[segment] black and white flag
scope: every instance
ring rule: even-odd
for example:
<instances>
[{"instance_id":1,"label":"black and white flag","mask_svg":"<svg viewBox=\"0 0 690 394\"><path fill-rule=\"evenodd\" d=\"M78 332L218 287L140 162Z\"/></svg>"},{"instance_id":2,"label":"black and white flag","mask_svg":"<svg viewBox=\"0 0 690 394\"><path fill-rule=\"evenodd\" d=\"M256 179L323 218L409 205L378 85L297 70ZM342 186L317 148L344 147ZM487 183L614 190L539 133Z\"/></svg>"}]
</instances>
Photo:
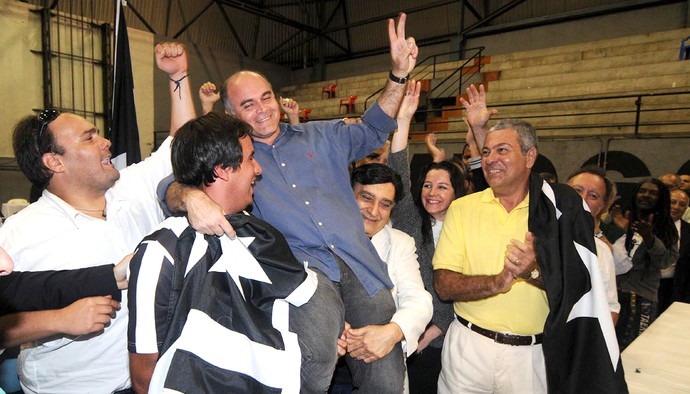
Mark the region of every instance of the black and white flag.
<instances>
[{"instance_id":1,"label":"black and white flag","mask_svg":"<svg viewBox=\"0 0 690 394\"><path fill-rule=\"evenodd\" d=\"M151 392L286 393L299 393L301 354L296 334L289 331L289 304L300 306L309 300L315 291L317 282L315 274L308 270L294 258L285 239L275 228L260 220L247 215L240 214L227 216L237 233L235 241L225 237L204 236L189 228L182 233L176 248L177 259L173 276L172 299L176 299L167 336L150 385Z\"/></svg>"},{"instance_id":2,"label":"black and white flag","mask_svg":"<svg viewBox=\"0 0 690 394\"><path fill-rule=\"evenodd\" d=\"M549 305L550 311L545 324L543 346L546 367L548 391L552 393L628 393L612 320L610 314L598 264L593 234L593 220L584 202L576 192L568 186L560 184L550 185L533 173L530 180L529 215L528 228L536 236L535 247Z\"/></svg>"},{"instance_id":3,"label":"black and white flag","mask_svg":"<svg viewBox=\"0 0 690 394\"><path fill-rule=\"evenodd\" d=\"M117 0L115 28L115 45L113 83L112 116L112 121L110 133L112 160L114 166L120 170L130 165L141 161L141 154L139 142L139 135L134 96L134 85L126 22L123 10L123 2L126 6L126 0Z\"/></svg>"}]
</instances>

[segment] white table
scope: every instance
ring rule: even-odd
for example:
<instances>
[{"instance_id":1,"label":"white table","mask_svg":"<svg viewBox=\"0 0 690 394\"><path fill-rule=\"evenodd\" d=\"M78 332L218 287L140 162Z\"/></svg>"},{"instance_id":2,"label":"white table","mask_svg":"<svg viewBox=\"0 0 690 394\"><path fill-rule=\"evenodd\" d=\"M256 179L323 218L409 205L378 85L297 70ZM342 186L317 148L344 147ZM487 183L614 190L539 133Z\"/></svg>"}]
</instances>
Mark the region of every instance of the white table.
<instances>
[{"instance_id":1,"label":"white table","mask_svg":"<svg viewBox=\"0 0 690 394\"><path fill-rule=\"evenodd\" d=\"M631 394L642 393L690 393L690 304L675 302L642 334L631 343L622 353L622 361L629 390Z\"/></svg>"}]
</instances>

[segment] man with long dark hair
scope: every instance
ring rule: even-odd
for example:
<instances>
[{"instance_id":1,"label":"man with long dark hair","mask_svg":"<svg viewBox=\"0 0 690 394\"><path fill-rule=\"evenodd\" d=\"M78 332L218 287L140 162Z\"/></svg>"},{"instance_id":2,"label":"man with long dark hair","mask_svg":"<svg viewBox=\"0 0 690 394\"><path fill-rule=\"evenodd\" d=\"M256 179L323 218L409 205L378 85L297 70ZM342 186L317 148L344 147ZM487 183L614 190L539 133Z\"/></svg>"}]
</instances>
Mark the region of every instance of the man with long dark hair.
<instances>
[{"instance_id":1,"label":"man with long dark hair","mask_svg":"<svg viewBox=\"0 0 690 394\"><path fill-rule=\"evenodd\" d=\"M678 259L677 239L678 234L670 215L670 194L668 188L658 179L646 179L636 185L630 205L629 220L626 231L626 235L613 245L614 259L618 272L624 267L631 267L617 278L621 308L616 330L620 348L624 349L657 318L658 300L657 296L662 270Z\"/></svg>"}]
</instances>

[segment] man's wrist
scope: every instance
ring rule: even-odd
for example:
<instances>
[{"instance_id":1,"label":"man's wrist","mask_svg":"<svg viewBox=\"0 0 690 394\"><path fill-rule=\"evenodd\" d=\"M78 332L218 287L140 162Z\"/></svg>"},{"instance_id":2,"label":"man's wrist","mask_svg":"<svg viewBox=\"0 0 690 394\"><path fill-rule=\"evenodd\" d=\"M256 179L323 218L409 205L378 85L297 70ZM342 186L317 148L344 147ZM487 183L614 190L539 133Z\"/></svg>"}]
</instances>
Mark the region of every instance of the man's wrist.
<instances>
[{"instance_id":1,"label":"man's wrist","mask_svg":"<svg viewBox=\"0 0 690 394\"><path fill-rule=\"evenodd\" d=\"M395 343L397 343L405 339L404 332L403 332L401 327L400 326L397 322L391 321L389 324L394 333L394 337Z\"/></svg>"},{"instance_id":2,"label":"man's wrist","mask_svg":"<svg viewBox=\"0 0 690 394\"><path fill-rule=\"evenodd\" d=\"M531 280L536 280L541 276L541 272L539 270L538 266L535 265L531 270L529 270L524 274L523 279L530 281Z\"/></svg>"},{"instance_id":3,"label":"man's wrist","mask_svg":"<svg viewBox=\"0 0 690 394\"><path fill-rule=\"evenodd\" d=\"M185 78L188 74L188 70L181 70L171 74L168 74L170 80L171 79L173 81L177 81L181 79L181 78Z\"/></svg>"},{"instance_id":4,"label":"man's wrist","mask_svg":"<svg viewBox=\"0 0 690 394\"><path fill-rule=\"evenodd\" d=\"M181 203L180 209L182 209L181 213L185 213L185 214L189 212L189 205L192 205L199 199L206 195L202 190L195 187L185 185L181 185L181 189L182 193L180 201Z\"/></svg>"},{"instance_id":5,"label":"man's wrist","mask_svg":"<svg viewBox=\"0 0 690 394\"><path fill-rule=\"evenodd\" d=\"M405 74L400 72L390 71L389 74L389 79L394 82L400 84L405 84L409 78L409 74Z\"/></svg>"}]
</instances>

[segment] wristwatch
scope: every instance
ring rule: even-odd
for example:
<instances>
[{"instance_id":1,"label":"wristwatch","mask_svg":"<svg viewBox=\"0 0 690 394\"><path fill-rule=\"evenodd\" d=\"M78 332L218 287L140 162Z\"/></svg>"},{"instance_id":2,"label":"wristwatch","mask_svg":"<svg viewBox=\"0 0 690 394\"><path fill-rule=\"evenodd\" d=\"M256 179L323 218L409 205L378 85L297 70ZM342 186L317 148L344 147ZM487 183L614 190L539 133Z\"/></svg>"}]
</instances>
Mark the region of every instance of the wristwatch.
<instances>
[{"instance_id":1,"label":"wristwatch","mask_svg":"<svg viewBox=\"0 0 690 394\"><path fill-rule=\"evenodd\" d=\"M393 71L389 71L389 78L390 80L399 84L405 84L409 78L409 75L405 77L401 78L396 77L392 72Z\"/></svg>"}]
</instances>

